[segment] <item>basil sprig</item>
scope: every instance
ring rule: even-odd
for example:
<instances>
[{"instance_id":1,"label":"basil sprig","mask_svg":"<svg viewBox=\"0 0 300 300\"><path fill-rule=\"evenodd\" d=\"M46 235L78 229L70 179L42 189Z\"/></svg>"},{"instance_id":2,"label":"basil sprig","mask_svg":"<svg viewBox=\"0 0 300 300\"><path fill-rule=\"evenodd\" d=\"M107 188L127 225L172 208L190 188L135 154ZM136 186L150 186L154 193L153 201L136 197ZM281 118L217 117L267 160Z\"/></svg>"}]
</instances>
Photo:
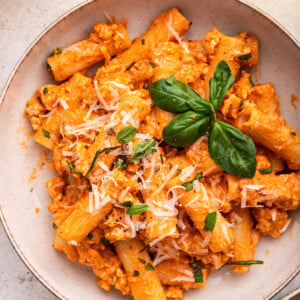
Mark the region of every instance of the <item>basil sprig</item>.
<instances>
[{"instance_id":1,"label":"basil sprig","mask_svg":"<svg viewBox=\"0 0 300 300\"><path fill-rule=\"evenodd\" d=\"M123 144L129 143L135 136L136 134L136 128L132 126L128 126L124 127L119 131L117 135L117 139L118 143Z\"/></svg>"},{"instance_id":2,"label":"basil sprig","mask_svg":"<svg viewBox=\"0 0 300 300\"><path fill-rule=\"evenodd\" d=\"M209 102L200 97L196 92L187 85L182 82L175 80L174 76L154 82L150 87L150 94L156 106L166 111L180 114L173 119L163 130L163 137L165 142L173 146L178 147L187 146L192 144L207 132L209 133L209 139L208 143L210 156L215 162L219 166L227 172L239 177L248 178L253 178L256 168L256 150L253 141L236 128L226 123L216 120L216 116L215 112L225 96L228 90L233 84L234 80L228 65L223 59L215 68L213 77L209 81Z\"/></svg>"}]
</instances>

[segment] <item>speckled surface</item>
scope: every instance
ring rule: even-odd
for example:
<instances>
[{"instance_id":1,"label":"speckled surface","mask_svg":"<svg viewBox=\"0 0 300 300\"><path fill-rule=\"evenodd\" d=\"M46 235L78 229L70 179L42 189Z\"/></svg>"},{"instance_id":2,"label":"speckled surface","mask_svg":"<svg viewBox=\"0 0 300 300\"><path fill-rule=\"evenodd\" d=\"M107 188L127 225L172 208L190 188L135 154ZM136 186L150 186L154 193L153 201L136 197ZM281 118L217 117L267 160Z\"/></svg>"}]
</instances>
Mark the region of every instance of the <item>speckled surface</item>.
<instances>
[{"instance_id":1,"label":"speckled surface","mask_svg":"<svg viewBox=\"0 0 300 300\"><path fill-rule=\"evenodd\" d=\"M26 48L30 45L37 35L59 16L73 7L83 2L79 0L45 0L41 1L37 0L23 0L25 1L12 0L8 1L0 0L1 7L0 14L0 47L2 55L0 57L0 92L1 92L12 70ZM51 300L57 298L48 291L26 268L10 244L1 224L0 225L0 299L42 299ZM247 0L265 11L282 24L300 41L300 20L299 16L300 6L300 0ZM300 286L300 274L283 290L273 300L279 300L293 290Z\"/></svg>"}]
</instances>

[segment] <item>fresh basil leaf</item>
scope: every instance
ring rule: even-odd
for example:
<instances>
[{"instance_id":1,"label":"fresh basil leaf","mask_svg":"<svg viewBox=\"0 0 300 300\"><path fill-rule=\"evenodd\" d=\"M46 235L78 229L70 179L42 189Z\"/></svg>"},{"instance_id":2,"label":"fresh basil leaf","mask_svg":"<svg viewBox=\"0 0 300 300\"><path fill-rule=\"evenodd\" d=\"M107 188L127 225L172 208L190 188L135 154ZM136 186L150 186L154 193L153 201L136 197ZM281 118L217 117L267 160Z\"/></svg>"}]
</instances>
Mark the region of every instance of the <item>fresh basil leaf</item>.
<instances>
[{"instance_id":1,"label":"fresh basil leaf","mask_svg":"<svg viewBox=\"0 0 300 300\"><path fill-rule=\"evenodd\" d=\"M42 129L44 137L49 138L50 138L50 132L44 129Z\"/></svg>"},{"instance_id":2,"label":"fresh basil leaf","mask_svg":"<svg viewBox=\"0 0 300 300\"><path fill-rule=\"evenodd\" d=\"M146 140L140 143L136 144L133 150L132 155L136 155L137 154L145 151L153 147L156 143L155 139L150 139Z\"/></svg>"},{"instance_id":3,"label":"fresh basil leaf","mask_svg":"<svg viewBox=\"0 0 300 300\"><path fill-rule=\"evenodd\" d=\"M210 77L209 86L210 90L209 91L209 99L216 111L219 105L222 101L226 93L231 87L233 84L234 80L229 67L227 63L223 60L219 62L214 71L214 75L211 79Z\"/></svg>"},{"instance_id":4,"label":"fresh basil leaf","mask_svg":"<svg viewBox=\"0 0 300 300\"><path fill-rule=\"evenodd\" d=\"M217 212L213 212L209 213L206 217L205 222L205 228L204 226L203 230L206 231L212 232L215 226L216 221L217 217Z\"/></svg>"},{"instance_id":5,"label":"fresh basil leaf","mask_svg":"<svg viewBox=\"0 0 300 300\"><path fill-rule=\"evenodd\" d=\"M148 211L149 206L146 204L136 204L138 205L134 205L130 207L126 210L126 214L131 215L137 215L142 213L146 211L147 209Z\"/></svg>"},{"instance_id":6,"label":"fresh basil leaf","mask_svg":"<svg viewBox=\"0 0 300 300\"><path fill-rule=\"evenodd\" d=\"M252 56L252 54L250 53L247 54L238 56L239 59L242 60L247 60L251 58Z\"/></svg>"},{"instance_id":7,"label":"fresh basil leaf","mask_svg":"<svg viewBox=\"0 0 300 300\"><path fill-rule=\"evenodd\" d=\"M290 134L294 136L296 136L296 132L294 131L295 132L290 131Z\"/></svg>"},{"instance_id":8,"label":"fresh basil leaf","mask_svg":"<svg viewBox=\"0 0 300 300\"><path fill-rule=\"evenodd\" d=\"M133 276L137 277L135 276L139 276L140 272L136 270L134 270L133 275Z\"/></svg>"},{"instance_id":9,"label":"fresh basil leaf","mask_svg":"<svg viewBox=\"0 0 300 300\"><path fill-rule=\"evenodd\" d=\"M128 208L133 206L133 205L132 201L126 201L122 203L122 206L127 207L128 207Z\"/></svg>"},{"instance_id":10,"label":"fresh basil leaf","mask_svg":"<svg viewBox=\"0 0 300 300\"><path fill-rule=\"evenodd\" d=\"M198 283L203 283L203 278L202 269L207 267L202 266L197 263L190 263L189 266L193 269L194 277L195 281L193 282Z\"/></svg>"},{"instance_id":11,"label":"fresh basil leaf","mask_svg":"<svg viewBox=\"0 0 300 300\"><path fill-rule=\"evenodd\" d=\"M136 133L136 128L132 126L128 126L124 127L119 131L117 135L117 139L118 143L124 144L128 143L135 137Z\"/></svg>"},{"instance_id":12,"label":"fresh basil leaf","mask_svg":"<svg viewBox=\"0 0 300 300\"><path fill-rule=\"evenodd\" d=\"M241 261L229 262L224 265L249 265L258 264L262 264L265 262L261 260L248 260L246 261Z\"/></svg>"},{"instance_id":13,"label":"fresh basil leaf","mask_svg":"<svg viewBox=\"0 0 300 300\"><path fill-rule=\"evenodd\" d=\"M152 153L157 152L157 149L151 148L153 149L149 149L144 152L140 153L133 157L128 159L129 160L131 161L135 161L141 159L143 157Z\"/></svg>"},{"instance_id":14,"label":"fresh basil leaf","mask_svg":"<svg viewBox=\"0 0 300 300\"><path fill-rule=\"evenodd\" d=\"M270 168L268 169L259 169L259 172L262 174L268 174L272 173L272 169Z\"/></svg>"},{"instance_id":15,"label":"fresh basil leaf","mask_svg":"<svg viewBox=\"0 0 300 300\"><path fill-rule=\"evenodd\" d=\"M185 191L189 191L192 190L193 186L193 182L196 180L200 180L198 179L202 178L203 174L203 172L199 172L195 177L194 179L188 182L183 183L182 186L187 190ZM177 169L177 173L178 175L178 170L180 169ZM181 173L181 169L180 171L179 175Z\"/></svg>"},{"instance_id":16,"label":"fresh basil leaf","mask_svg":"<svg viewBox=\"0 0 300 300\"><path fill-rule=\"evenodd\" d=\"M209 133L208 143L209 153L211 157L216 163L219 166L229 173L242 178L253 178L256 170L256 149L252 140L236 128L226 123L220 121L216 121Z\"/></svg>"},{"instance_id":17,"label":"fresh basil leaf","mask_svg":"<svg viewBox=\"0 0 300 300\"><path fill-rule=\"evenodd\" d=\"M146 265L145 269L148 270L155 270L155 269L150 262Z\"/></svg>"},{"instance_id":18,"label":"fresh basil leaf","mask_svg":"<svg viewBox=\"0 0 300 300\"><path fill-rule=\"evenodd\" d=\"M177 116L165 127L163 131L163 135L164 141L170 145L177 147L183 146L187 146L192 144L203 135L206 133L211 123L211 119L209 116L194 112L195 111L188 111Z\"/></svg>"},{"instance_id":19,"label":"fresh basil leaf","mask_svg":"<svg viewBox=\"0 0 300 300\"><path fill-rule=\"evenodd\" d=\"M43 90L43 93L44 95L48 93L48 88L46 86Z\"/></svg>"},{"instance_id":20,"label":"fresh basil leaf","mask_svg":"<svg viewBox=\"0 0 300 300\"><path fill-rule=\"evenodd\" d=\"M209 102L201 98L199 94L187 85L180 81L176 80L174 76L164 79L159 80L151 84L149 91L155 105L164 110L169 112L176 113L182 113L191 110L191 109L197 112L206 114L212 110Z\"/></svg>"},{"instance_id":21,"label":"fresh basil leaf","mask_svg":"<svg viewBox=\"0 0 300 300\"><path fill-rule=\"evenodd\" d=\"M99 155L104 152L108 152L115 149L122 147L120 146L116 146L114 147L109 147L101 149L97 151L96 152L92 161L91 165L89 169L84 177L84 179L86 179L94 167L96 162Z\"/></svg>"}]
</instances>

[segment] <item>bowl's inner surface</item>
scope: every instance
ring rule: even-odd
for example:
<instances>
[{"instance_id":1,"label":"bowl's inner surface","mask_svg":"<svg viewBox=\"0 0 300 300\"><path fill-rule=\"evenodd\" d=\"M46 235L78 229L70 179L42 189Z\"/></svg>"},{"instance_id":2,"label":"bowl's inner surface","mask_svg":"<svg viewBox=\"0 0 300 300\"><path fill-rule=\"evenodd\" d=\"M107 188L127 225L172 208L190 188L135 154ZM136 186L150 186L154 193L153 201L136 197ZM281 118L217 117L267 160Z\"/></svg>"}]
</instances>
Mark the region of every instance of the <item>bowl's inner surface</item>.
<instances>
[{"instance_id":1,"label":"bowl's inner surface","mask_svg":"<svg viewBox=\"0 0 300 300\"><path fill-rule=\"evenodd\" d=\"M123 297L117 292L106 293L96 286L96 278L88 268L69 262L64 255L52 250L54 232L52 228L51 216L46 207L49 201L45 186L46 180L55 174L46 165L35 180L29 183L28 178L33 168L37 166L41 149L25 132L31 131L23 113L27 99L34 93L36 88L43 84L52 81L45 67L45 59L53 47L67 45L86 36L93 24L99 21L105 21L104 11L120 19L124 17L128 22L128 32L132 39L144 32L152 19L160 13L173 6L178 6L193 23L192 27L186 37L193 39L201 38L214 26L226 34L233 35L241 31L251 32L258 36L260 43L260 64L253 72L253 81L262 83L270 81L274 83L281 102L281 112L291 125L300 130L299 113L290 105L291 94L300 95L300 88L299 84L300 72L296 62L300 62L300 50L283 32L265 18L242 4L231 0L189 1L184 4L180 0L168 1L153 0L143 1L128 0L124 1L110 0L104 0L90 3L65 18L44 35L32 49L20 66L7 91L0 112L0 139L2 146L2 154L0 158L2 173L0 188L0 200L4 223L18 251L25 261L44 283L54 291L58 296L70 299L122 299ZM256 258L264 260L264 265L252 267L250 272L244 275L228 275L229 268L216 272L208 278L207 287L203 290L194 290L186 293L186 299L220 299L221 294L223 299L263 299L279 287L297 268L300 264L299 244L296 239L300 232L300 225L295 221L292 229L279 239L262 238L257 250ZM24 140L28 144L28 149L22 149L21 144ZM35 213L35 207L40 207L40 214ZM270 254L266 255L268 249Z\"/></svg>"}]
</instances>

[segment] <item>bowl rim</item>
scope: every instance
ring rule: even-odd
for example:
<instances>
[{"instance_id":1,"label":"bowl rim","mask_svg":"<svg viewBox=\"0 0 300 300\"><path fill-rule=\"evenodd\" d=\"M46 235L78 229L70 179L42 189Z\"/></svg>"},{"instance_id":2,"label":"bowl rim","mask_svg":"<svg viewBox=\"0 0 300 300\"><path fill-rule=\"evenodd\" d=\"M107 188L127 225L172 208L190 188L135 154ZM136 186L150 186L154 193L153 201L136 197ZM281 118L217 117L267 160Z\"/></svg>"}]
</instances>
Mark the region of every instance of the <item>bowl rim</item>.
<instances>
[{"instance_id":1,"label":"bowl rim","mask_svg":"<svg viewBox=\"0 0 300 300\"><path fill-rule=\"evenodd\" d=\"M32 50L44 36L54 27L65 19L84 7L99 0L87 0L84 2L78 4L64 12L41 31L24 51L12 70L3 88L0 98L0 111L5 99L6 95L15 76L18 70L21 66L26 58L31 52ZM24 264L37 279L54 295L63 300L69 300L40 274L32 265L20 248L12 233L8 224L0 202L0 219L3 225L5 233L12 246ZM258 14L266 21L273 23L285 36L289 38L296 47L300 49L300 42L287 28L271 15L248 0L232 0L238 4L244 6L249 9ZM286 279L264 299L269 300L277 294L291 281L300 273L300 264L295 270L290 273ZM290 296L295 296L300 294L300 287L295 290L290 292L284 299L290 299Z\"/></svg>"}]
</instances>

